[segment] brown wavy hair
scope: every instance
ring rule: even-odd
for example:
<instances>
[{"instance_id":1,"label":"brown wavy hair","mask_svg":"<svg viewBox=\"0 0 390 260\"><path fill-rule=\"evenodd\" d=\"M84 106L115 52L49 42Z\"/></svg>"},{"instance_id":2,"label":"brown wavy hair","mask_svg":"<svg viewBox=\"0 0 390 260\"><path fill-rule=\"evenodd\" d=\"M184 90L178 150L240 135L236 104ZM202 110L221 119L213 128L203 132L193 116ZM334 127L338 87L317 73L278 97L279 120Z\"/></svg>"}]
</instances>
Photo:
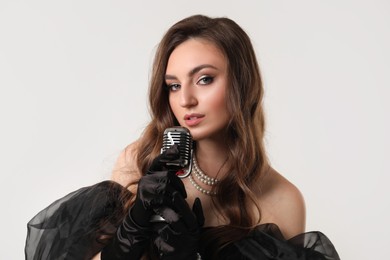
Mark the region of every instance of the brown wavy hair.
<instances>
[{"instance_id":1,"label":"brown wavy hair","mask_svg":"<svg viewBox=\"0 0 390 260\"><path fill-rule=\"evenodd\" d=\"M226 101L231 117L228 127L227 143L228 147L228 156L227 165L230 173L216 187L217 195L212 199L217 209L228 221L230 227L239 228L250 228L259 223L260 219L255 217L252 210L254 204L260 210L254 193L258 188L258 181L268 169L268 165L263 140L265 125L264 113L262 104L263 92L264 92L260 72L255 53L250 39L243 29L235 22L227 18L212 18L201 15L195 15L184 19L173 25L166 33L157 48L153 65L149 89L149 106L151 119L138 143L137 160L138 167L141 172L146 172L152 160L160 151L162 143L161 137L165 128L179 124L170 108L165 80L165 76L168 60L174 49L179 45L189 39L194 38L205 40L215 45L223 54L227 60L228 76L227 96ZM228 199L225 194L229 194Z\"/></svg>"}]
</instances>

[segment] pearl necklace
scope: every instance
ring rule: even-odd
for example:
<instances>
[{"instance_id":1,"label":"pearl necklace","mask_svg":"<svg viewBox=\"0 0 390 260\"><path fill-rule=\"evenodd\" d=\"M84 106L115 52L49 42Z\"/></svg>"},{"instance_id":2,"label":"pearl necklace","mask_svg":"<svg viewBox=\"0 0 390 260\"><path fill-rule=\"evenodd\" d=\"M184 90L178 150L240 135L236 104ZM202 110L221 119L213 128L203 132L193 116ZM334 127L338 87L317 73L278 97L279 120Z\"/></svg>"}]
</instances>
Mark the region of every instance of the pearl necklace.
<instances>
[{"instance_id":1,"label":"pearl necklace","mask_svg":"<svg viewBox=\"0 0 390 260\"><path fill-rule=\"evenodd\" d=\"M201 182L209 186L214 186L220 181L216 178L213 178L207 175L200 169L198 165L195 157L193 157L193 170L191 171L191 175L189 175L189 179L192 185L199 191L207 195L216 195L216 192L211 190L207 190L201 187L194 179L192 175L196 175L194 176Z\"/></svg>"}]
</instances>

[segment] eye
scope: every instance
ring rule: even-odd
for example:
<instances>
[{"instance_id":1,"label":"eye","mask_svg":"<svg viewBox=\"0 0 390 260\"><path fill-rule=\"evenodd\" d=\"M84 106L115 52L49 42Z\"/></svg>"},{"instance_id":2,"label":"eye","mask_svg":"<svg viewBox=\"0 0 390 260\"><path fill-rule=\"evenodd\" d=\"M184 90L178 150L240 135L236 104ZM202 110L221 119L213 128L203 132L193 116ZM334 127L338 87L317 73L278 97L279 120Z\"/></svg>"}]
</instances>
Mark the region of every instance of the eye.
<instances>
[{"instance_id":1,"label":"eye","mask_svg":"<svg viewBox=\"0 0 390 260\"><path fill-rule=\"evenodd\" d=\"M212 83L214 79L213 77L209 76L204 76L203 77L202 76L198 82L196 83L202 85L207 85Z\"/></svg>"},{"instance_id":2,"label":"eye","mask_svg":"<svg viewBox=\"0 0 390 260\"><path fill-rule=\"evenodd\" d=\"M181 86L180 84L173 83L171 84L167 84L167 87L169 91L173 92L179 90Z\"/></svg>"}]
</instances>

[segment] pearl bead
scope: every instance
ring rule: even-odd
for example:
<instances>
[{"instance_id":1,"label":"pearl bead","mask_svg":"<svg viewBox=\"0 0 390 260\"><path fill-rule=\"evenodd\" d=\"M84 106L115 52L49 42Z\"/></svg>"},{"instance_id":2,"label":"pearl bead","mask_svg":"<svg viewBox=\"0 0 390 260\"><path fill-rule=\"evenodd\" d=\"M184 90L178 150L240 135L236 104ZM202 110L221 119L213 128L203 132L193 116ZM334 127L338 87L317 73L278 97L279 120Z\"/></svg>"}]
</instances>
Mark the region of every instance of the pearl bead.
<instances>
[{"instance_id":1,"label":"pearl bead","mask_svg":"<svg viewBox=\"0 0 390 260\"><path fill-rule=\"evenodd\" d=\"M219 180L206 175L199 167L198 165L195 157L193 157L193 168L189 177L191 184L199 191L207 195L216 195L216 192L209 190L207 190L203 188L193 179L192 175L195 175L196 178L203 183L209 186L213 186L216 185Z\"/></svg>"},{"instance_id":2,"label":"pearl bead","mask_svg":"<svg viewBox=\"0 0 390 260\"><path fill-rule=\"evenodd\" d=\"M216 195L216 192L214 191L212 191L204 189L198 185L192 177L192 175L189 175L189 178L192 185L199 191L204 194L209 195Z\"/></svg>"}]
</instances>

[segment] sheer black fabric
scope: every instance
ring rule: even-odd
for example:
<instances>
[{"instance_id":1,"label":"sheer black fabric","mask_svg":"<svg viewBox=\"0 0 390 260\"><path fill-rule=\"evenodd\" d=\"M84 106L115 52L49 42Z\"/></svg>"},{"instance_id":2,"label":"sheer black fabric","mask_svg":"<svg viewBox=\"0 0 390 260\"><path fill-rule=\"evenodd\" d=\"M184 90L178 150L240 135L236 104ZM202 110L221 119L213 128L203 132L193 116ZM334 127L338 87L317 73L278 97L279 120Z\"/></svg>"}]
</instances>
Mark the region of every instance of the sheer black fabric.
<instances>
[{"instance_id":1,"label":"sheer black fabric","mask_svg":"<svg viewBox=\"0 0 390 260\"><path fill-rule=\"evenodd\" d=\"M26 260L63 259L90 259L99 252L105 246L107 242L104 238L114 234L123 214L123 205L120 199L124 189L120 185L110 181L105 181L89 187L85 187L73 192L54 202L49 206L37 214L27 225L28 229L25 250Z\"/></svg>"},{"instance_id":2,"label":"sheer black fabric","mask_svg":"<svg viewBox=\"0 0 390 260\"><path fill-rule=\"evenodd\" d=\"M53 260L57 259L78 260L90 259L109 243L110 237L114 234L124 215L124 206L123 202L132 195L120 185L110 181L105 181L89 187L85 187L71 193L56 201L36 215L27 225L28 229L25 250L26 260ZM328 238L320 232L310 232L299 235L289 240L284 239L278 227L274 224L262 224L241 239L224 248L218 255L217 259L268 260L301 260L305 259L316 260L335 260L339 259L337 252ZM213 253L205 247L199 248L203 259L215 259ZM209 230L214 228L203 228Z\"/></svg>"},{"instance_id":3,"label":"sheer black fabric","mask_svg":"<svg viewBox=\"0 0 390 260\"><path fill-rule=\"evenodd\" d=\"M313 260L338 260L340 259L336 250L330 240L325 235L320 232L309 232L298 235L288 240L284 239L283 235L277 225L271 223L269 224L263 224L258 226L245 237L227 246L216 256L211 254L210 250L205 250L206 246L203 248L202 255L204 259L247 260L304 260L308 259Z\"/></svg>"}]
</instances>

